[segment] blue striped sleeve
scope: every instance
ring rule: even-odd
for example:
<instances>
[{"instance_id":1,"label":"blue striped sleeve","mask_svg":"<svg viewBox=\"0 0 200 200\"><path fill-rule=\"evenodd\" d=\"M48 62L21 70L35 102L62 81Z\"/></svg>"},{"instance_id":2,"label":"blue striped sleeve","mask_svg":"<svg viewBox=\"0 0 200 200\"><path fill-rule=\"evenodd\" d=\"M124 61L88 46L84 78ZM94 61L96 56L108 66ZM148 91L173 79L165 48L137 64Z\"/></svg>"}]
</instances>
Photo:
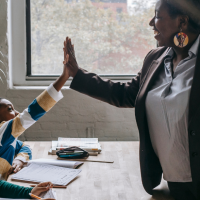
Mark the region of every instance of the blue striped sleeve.
<instances>
[{"instance_id":1,"label":"blue striped sleeve","mask_svg":"<svg viewBox=\"0 0 200 200\"><path fill-rule=\"evenodd\" d=\"M15 139L15 136L14 138L12 134L11 136L12 130L13 119L12 121L11 119L8 123L8 124L3 134L3 136L1 142L2 146L6 146L12 143Z\"/></svg>"},{"instance_id":2,"label":"blue striped sleeve","mask_svg":"<svg viewBox=\"0 0 200 200\"><path fill-rule=\"evenodd\" d=\"M36 121L46 113L46 112L38 103L36 99L28 106L28 112L31 116L33 120L34 119Z\"/></svg>"},{"instance_id":3,"label":"blue striped sleeve","mask_svg":"<svg viewBox=\"0 0 200 200\"><path fill-rule=\"evenodd\" d=\"M32 152L29 146L24 144L24 143L19 140L18 141L17 139L15 152L16 158L14 158L22 161L24 162L28 162L27 161L32 159Z\"/></svg>"}]
</instances>

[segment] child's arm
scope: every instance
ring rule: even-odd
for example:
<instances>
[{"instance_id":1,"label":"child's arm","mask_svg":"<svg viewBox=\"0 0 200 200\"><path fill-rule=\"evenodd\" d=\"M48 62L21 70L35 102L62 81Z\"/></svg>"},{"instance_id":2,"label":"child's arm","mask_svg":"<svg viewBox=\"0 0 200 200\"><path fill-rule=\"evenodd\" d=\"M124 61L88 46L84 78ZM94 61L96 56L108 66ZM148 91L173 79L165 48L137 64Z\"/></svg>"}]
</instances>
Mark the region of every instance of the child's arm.
<instances>
[{"instance_id":1,"label":"child's arm","mask_svg":"<svg viewBox=\"0 0 200 200\"><path fill-rule=\"evenodd\" d=\"M21 199L29 199L31 198L29 194L30 193L34 194L35 195L40 196L40 194L47 191L51 188L53 184L50 182L44 182L39 184L33 188L32 187L28 187L20 186L10 183L6 182L7 181L0 180L0 197L6 198Z\"/></svg>"},{"instance_id":2,"label":"child's arm","mask_svg":"<svg viewBox=\"0 0 200 200\"><path fill-rule=\"evenodd\" d=\"M18 137L28 128L32 125L41 117L53 107L59 100L63 98L63 96L60 90L69 77L68 72L66 69L66 66L64 66L63 72L61 76L43 92L29 105L27 109L26 109L21 113L17 115L14 119L7 121L1 124L0 131L0 146L4 146L4 144L10 144Z\"/></svg>"},{"instance_id":3,"label":"child's arm","mask_svg":"<svg viewBox=\"0 0 200 200\"><path fill-rule=\"evenodd\" d=\"M28 160L32 159L32 153L30 147L19 140L17 140L16 143L15 152L15 156L16 156L12 164L12 166L8 172L8 176L9 175L14 172L15 173L19 171L23 168L24 162L25 164Z\"/></svg>"}]
</instances>

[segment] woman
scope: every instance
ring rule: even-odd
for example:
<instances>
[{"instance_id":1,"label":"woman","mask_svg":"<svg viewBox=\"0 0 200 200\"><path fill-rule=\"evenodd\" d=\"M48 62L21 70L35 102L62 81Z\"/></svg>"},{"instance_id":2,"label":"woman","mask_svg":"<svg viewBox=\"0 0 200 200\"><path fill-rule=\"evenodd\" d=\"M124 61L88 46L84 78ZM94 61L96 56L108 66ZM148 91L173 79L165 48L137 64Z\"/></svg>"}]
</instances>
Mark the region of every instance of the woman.
<instances>
[{"instance_id":1,"label":"woman","mask_svg":"<svg viewBox=\"0 0 200 200\"><path fill-rule=\"evenodd\" d=\"M154 188L159 185L163 174L164 179L168 182L169 190L176 200L187 200L200 199L200 112L200 53L199 49L200 35L200 20L196 19L194 13L199 13L200 9L200 0L184 0L178 1L162 0L158 0L156 4L155 15L152 19L149 24L155 32L155 37L160 47L149 52L144 61L143 67L136 77L129 82L125 83L115 83L109 80L103 80L95 74L87 72L79 68L74 55L73 46L71 46L71 41L67 38L64 50L66 54L64 64L68 67L69 73L73 80L70 87L75 90L118 107L135 107L135 111L136 119L140 135L140 163L143 186L148 193L152 194ZM183 33L187 35L187 45L180 46L174 42L176 35ZM181 2L180 6L177 2Z\"/></svg>"}]
</instances>

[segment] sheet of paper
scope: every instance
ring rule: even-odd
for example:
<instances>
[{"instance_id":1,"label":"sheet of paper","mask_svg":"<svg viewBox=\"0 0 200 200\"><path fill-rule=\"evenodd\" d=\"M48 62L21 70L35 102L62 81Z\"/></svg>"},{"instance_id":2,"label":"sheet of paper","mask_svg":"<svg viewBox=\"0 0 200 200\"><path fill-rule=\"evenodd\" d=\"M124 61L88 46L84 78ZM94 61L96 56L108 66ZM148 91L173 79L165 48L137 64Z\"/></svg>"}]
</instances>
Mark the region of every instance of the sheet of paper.
<instances>
[{"instance_id":1,"label":"sheet of paper","mask_svg":"<svg viewBox=\"0 0 200 200\"><path fill-rule=\"evenodd\" d=\"M65 160L49 159L42 158L38 159L30 160L28 163L28 165L32 163L45 164L53 165L62 167L73 168L71 169L75 168L80 165L84 163L83 162L71 161Z\"/></svg>"},{"instance_id":2,"label":"sheet of paper","mask_svg":"<svg viewBox=\"0 0 200 200\"><path fill-rule=\"evenodd\" d=\"M81 169L73 169L56 166L44 164L35 163L31 163L28 167L25 167L17 173L12 176L12 179L19 180L37 182L44 182L49 181L56 185L66 185L76 177L81 171Z\"/></svg>"},{"instance_id":3,"label":"sheet of paper","mask_svg":"<svg viewBox=\"0 0 200 200\"><path fill-rule=\"evenodd\" d=\"M98 138L65 138L59 137L58 140L58 147L73 146L84 147L93 148L97 148L99 147Z\"/></svg>"},{"instance_id":4,"label":"sheet of paper","mask_svg":"<svg viewBox=\"0 0 200 200\"><path fill-rule=\"evenodd\" d=\"M50 198L55 199L56 199L56 191L54 191L51 189L48 190L48 191L41 194L40 197L44 199Z\"/></svg>"}]
</instances>

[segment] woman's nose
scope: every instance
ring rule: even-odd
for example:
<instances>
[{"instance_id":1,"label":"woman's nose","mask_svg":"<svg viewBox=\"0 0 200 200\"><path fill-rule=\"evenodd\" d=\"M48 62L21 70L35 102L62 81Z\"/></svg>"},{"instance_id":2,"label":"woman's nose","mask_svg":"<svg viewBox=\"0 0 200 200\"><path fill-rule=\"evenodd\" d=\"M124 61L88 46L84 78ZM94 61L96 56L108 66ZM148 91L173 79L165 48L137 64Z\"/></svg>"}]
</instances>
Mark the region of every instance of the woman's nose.
<instances>
[{"instance_id":1,"label":"woman's nose","mask_svg":"<svg viewBox=\"0 0 200 200\"><path fill-rule=\"evenodd\" d=\"M154 26L154 18L156 17L154 17L150 20L149 24L150 26Z\"/></svg>"}]
</instances>

